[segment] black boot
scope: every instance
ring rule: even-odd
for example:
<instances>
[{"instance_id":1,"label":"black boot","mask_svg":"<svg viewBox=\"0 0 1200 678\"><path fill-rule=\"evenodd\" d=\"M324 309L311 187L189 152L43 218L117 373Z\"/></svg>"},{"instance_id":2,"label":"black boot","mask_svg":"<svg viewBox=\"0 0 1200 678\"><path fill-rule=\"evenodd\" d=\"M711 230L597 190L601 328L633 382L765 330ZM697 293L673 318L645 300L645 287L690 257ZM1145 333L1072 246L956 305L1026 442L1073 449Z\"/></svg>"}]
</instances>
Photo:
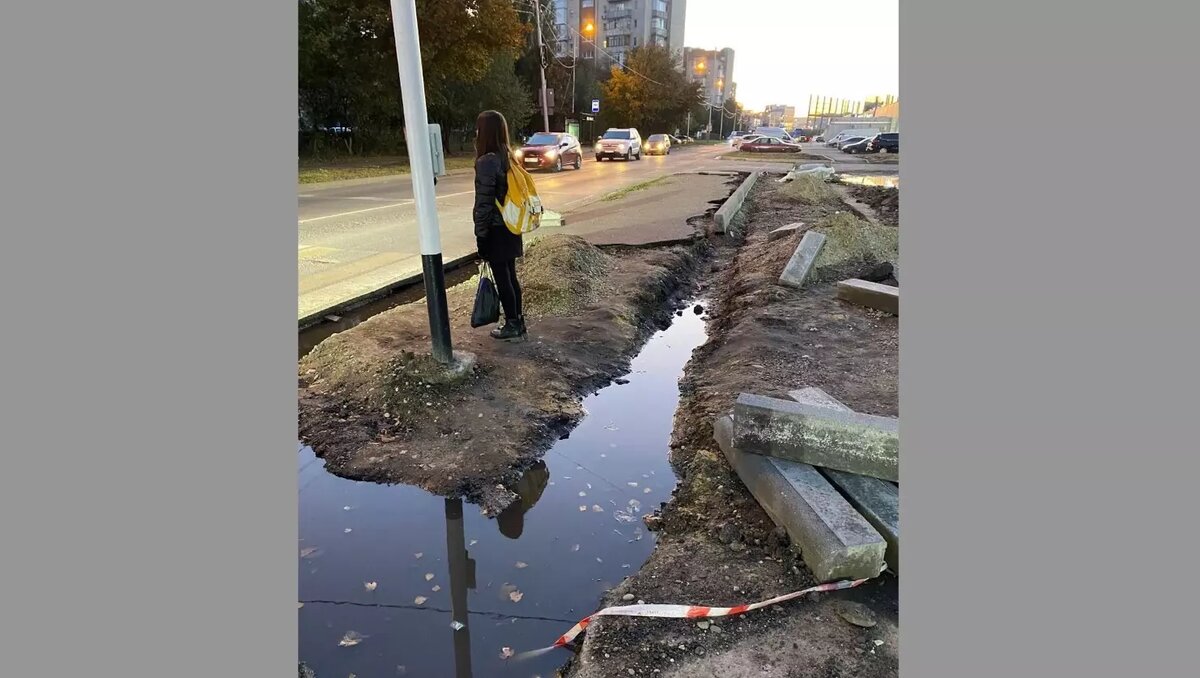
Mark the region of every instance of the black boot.
<instances>
[{"instance_id":1,"label":"black boot","mask_svg":"<svg viewBox=\"0 0 1200 678\"><path fill-rule=\"evenodd\" d=\"M505 324L501 327L491 331L490 335L494 338L505 341L524 341L527 337L527 332L523 316L512 320L506 319Z\"/></svg>"}]
</instances>

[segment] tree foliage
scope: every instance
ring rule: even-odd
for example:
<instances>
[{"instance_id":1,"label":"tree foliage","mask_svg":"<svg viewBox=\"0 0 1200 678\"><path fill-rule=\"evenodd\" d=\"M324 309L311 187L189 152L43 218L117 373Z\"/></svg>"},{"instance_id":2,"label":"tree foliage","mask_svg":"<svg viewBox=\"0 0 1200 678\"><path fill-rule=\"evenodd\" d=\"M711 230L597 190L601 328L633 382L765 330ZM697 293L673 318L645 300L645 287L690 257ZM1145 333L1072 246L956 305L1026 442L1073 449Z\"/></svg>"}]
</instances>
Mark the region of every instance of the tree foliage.
<instances>
[{"instance_id":1,"label":"tree foliage","mask_svg":"<svg viewBox=\"0 0 1200 678\"><path fill-rule=\"evenodd\" d=\"M646 134L668 132L684 126L688 111L692 110L701 93L700 85L689 81L676 66L681 57L665 47L650 45L636 47L627 54L626 69L614 64L608 81L601 86L605 123L611 126L636 126Z\"/></svg>"},{"instance_id":2,"label":"tree foliage","mask_svg":"<svg viewBox=\"0 0 1200 678\"><path fill-rule=\"evenodd\" d=\"M402 141L403 117L394 37L388 0L299 0L299 106L301 127L311 130L343 125L352 129L359 151L395 151ZM512 102L530 95L515 76L514 59L526 43L526 27L519 18L511 0L416 0L426 98L431 121L447 125L462 124L468 109L472 118L483 107L508 108L515 116L522 113Z\"/></svg>"}]
</instances>

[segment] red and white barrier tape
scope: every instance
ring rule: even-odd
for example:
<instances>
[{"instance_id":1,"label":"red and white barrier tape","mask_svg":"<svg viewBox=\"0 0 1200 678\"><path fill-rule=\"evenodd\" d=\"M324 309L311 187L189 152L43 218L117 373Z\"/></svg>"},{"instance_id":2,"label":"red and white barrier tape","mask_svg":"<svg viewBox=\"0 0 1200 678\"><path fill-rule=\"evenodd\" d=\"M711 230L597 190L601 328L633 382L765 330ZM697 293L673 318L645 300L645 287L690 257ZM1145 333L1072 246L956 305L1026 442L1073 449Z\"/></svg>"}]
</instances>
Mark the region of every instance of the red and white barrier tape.
<instances>
[{"instance_id":1,"label":"red and white barrier tape","mask_svg":"<svg viewBox=\"0 0 1200 678\"><path fill-rule=\"evenodd\" d=\"M664 604L638 604L605 608L586 617L555 641L553 645L541 649L524 652L516 655L515 659L522 659L540 655L568 644L587 628L594 618L602 616L623 616L669 618L706 618L739 615L749 611L792 600L808 593L832 591L856 587L870 580L869 578L853 580L846 580L819 585L754 603L729 607L720 607Z\"/></svg>"}]
</instances>

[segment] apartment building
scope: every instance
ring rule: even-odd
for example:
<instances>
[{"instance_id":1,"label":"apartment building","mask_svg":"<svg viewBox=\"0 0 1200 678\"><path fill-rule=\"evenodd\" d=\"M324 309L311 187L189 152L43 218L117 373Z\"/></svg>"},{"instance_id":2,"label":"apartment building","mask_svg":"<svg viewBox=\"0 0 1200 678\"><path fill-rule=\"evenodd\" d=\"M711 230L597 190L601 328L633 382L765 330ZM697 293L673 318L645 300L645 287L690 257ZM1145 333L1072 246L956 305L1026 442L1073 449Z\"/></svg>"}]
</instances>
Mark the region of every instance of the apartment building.
<instances>
[{"instance_id":1,"label":"apartment building","mask_svg":"<svg viewBox=\"0 0 1200 678\"><path fill-rule=\"evenodd\" d=\"M705 103L718 106L727 99L736 97L736 85L733 80L734 50L727 48L719 50L708 50L685 47L683 51L683 65L690 79L701 84Z\"/></svg>"},{"instance_id":2,"label":"apartment building","mask_svg":"<svg viewBox=\"0 0 1200 678\"><path fill-rule=\"evenodd\" d=\"M651 44L665 46L673 50L682 49L687 0L551 0L554 14L556 52L560 57L577 54L581 58L609 59L624 63L629 51L636 47Z\"/></svg>"}]
</instances>

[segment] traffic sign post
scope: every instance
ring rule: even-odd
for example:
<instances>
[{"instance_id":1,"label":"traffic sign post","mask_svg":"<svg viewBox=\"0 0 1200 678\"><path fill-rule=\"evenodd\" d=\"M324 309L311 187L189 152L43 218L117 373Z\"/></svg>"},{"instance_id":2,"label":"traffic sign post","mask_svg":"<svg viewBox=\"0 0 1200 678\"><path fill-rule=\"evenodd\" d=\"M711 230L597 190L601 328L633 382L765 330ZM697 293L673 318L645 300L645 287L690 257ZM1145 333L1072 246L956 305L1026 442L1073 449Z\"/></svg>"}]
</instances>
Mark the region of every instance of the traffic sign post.
<instances>
[{"instance_id":1,"label":"traffic sign post","mask_svg":"<svg viewBox=\"0 0 1200 678\"><path fill-rule=\"evenodd\" d=\"M591 103L591 114L595 114L599 113L600 109L600 99L593 99Z\"/></svg>"}]
</instances>

